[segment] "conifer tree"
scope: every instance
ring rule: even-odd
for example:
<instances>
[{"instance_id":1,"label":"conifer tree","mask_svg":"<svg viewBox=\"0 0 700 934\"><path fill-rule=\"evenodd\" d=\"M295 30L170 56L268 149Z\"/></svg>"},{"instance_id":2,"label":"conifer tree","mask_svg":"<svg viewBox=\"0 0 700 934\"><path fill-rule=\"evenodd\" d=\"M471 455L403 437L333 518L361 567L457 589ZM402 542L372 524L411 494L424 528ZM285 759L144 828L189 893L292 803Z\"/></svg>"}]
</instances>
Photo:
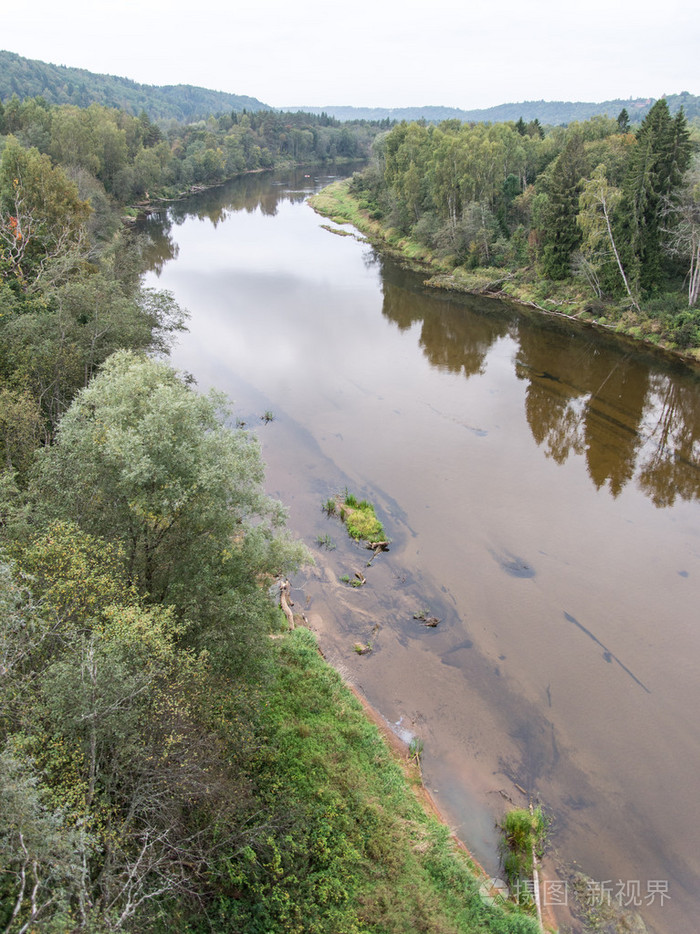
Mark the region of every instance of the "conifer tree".
<instances>
[{"instance_id":1,"label":"conifer tree","mask_svg":"<svg viewBox=\"0 0 700 934\"><path fill-rule=\"evenodd\" d=\"M673 197L690 162L691 148L686 120L682 110L672 119L666 100L661 98L652 107L637 133L637 144L631 159L616 220L619 241L623 246L624 260L632 278L643 290L648 291L659 285L663 275L663 233L661 219L665 201Z\"/></svg>"},{"instance_id":2,"label":"conifer tree","mask_svg":"<svg viewBox=\"0 0 700 934\"><path fill-rule=\"evenodd\" d=\"M571 137L554 165L549 182L549 203L550 207L546 230L544 234L544 247L542 259L542 269L545 276L552 279L564 279L569 273L571 257L581 240L581 231L577 223L577 217L582 181L586 174L586 161L582 138L578 134Z\"/></svg>"}]
</instances>

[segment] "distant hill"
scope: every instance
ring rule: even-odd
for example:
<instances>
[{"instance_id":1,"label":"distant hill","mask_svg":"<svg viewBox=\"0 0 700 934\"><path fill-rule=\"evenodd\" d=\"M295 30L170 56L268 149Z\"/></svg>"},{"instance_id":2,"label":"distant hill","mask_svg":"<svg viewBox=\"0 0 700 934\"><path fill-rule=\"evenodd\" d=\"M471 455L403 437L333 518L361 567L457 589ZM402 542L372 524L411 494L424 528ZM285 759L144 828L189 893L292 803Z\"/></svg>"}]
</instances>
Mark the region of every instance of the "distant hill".
<instances>
[{"instance_id":1,"label":"distant hill","mask_svg":"<svg viewBox=\"0 0 700 934\"><path fill-rule=\"evenodd\" d=\"M73 104L84 108L94 102L107 106L121 108L135 116L145 111L152 120L173 118L185 123L229 111L300 111L317 115L324 114L341 121L424 120L435 123L450 119L466 122L499 122L538 119L541 124L551 126L586 120L595 115L606 115L615 119L625 107L632 123L641 121L654 102L655 98L619 99L597 103L550 101L529 101L503 104L486 109L468 110L436 106L401 108L366 108L347 106L312 106L273 108L257 99L188 85L164 86L143 85L126 78L97 74L85 70L28 59L7 51L0 51L0 101L6 101L16 94L19 98L43 96L48 104ZM683 105L687 119L700 123L700 97L684 92L665 96L673 114Z\"/></svg>"},{"instance_id":2,"label":"distant hill","mask_svg":"<svg viewBox=\"0 0 700 934\"><path fill-rule=\"evenodd\" d=\"M0 101L6 101L16 94L19 98L43 96L48 104L73 104L84 108L94 102L110 107L118 107L134 115L145 111L152 120L173 118L185 123L223 112L272 110L269 106L254 98L210 90L189 85L159 86L142 85L126 78L96 74L86 70L51 64L25 58L9 51L0 51Z\"/></svg>"},{"instance_id":3,"label":"distant hill","mask_svg":"<svg viewBox=\"0 0 700 934\"><path fill-rule=\"evenodd\" d=\"M413 121L422 119L435 123L451 119L456 119L465 122L496 122L517 121L521 116L527 123L537 118L541 124L553 126L586 120L598 114L616 118L624 107L628 111L631 123L641 121L655 101L655 97L623 100L619 99L596 103L585 102L535 101L502 104L486 109L471 110L434 106L403 108L363 108L346 106L302 107L284 108L318 114L323 113L342 121L359 120L380 120ZM685 92L665 97L673 114L683 105L687 119L700 118L700 97Z\"/></svg>"}]
</instances>

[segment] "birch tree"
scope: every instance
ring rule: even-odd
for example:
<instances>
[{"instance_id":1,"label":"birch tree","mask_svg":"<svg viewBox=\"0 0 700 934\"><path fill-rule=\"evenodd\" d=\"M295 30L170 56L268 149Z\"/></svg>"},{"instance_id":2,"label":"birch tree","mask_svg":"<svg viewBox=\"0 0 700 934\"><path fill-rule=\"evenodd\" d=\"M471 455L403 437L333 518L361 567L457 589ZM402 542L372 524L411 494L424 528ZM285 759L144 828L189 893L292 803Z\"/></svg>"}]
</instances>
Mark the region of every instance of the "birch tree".
<instances>
[{"instance_id":1,"label":"birch tree","mask_svg":"<svg viewBox=\"0 0 700 934\"><path fill-rule=\"evenodd\" d=\"M612 255L615 262L627 294L633 306L639 311L638 302L633 292L622 262L613 231L613 216L622 196L620 190L608 184L605 164L600 164L595 169L590 179L584 183L579 199L579 212L577 220L582 233L581 253L598 282L597 271Z\"/></svg>"},{"instance_id":2,"label":"birch tree","mask_svg":"<svg viewBox=\"0 0 700 934\"><path fill-rule=\"evenodd\" d=\"M696 158L694 164L686 174L682 187L677 191L674 199L665 199L663 212L665 233L667 238L667 250L671 256L678 258L685 264L688 293L688 304L691 308L697 304L700 293L700 159Z\"/></svg>"}]
</instances>

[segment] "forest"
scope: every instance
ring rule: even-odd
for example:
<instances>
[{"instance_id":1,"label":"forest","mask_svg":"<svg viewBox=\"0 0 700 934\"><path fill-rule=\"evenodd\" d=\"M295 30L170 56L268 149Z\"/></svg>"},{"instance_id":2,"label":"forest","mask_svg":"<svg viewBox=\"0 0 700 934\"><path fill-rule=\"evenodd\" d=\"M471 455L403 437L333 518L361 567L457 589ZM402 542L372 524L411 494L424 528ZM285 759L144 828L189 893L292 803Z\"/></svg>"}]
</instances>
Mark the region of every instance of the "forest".
<instances>
[{"instance_id":1,"label":"forest","mask_svg":"<svg viewBox=\"0 0 700 934\"><path fill-rule=\"evenodd\" d=\"M0 136L11 137L21 149L34 150L61 165L77 185L83 198L91 199L93 217L99 216L106 198L123 205L159 197L171 198L188 192L193 185L215 185L245 171L270 169L281 164L367 158L371 141L381 128L380 123L343 124L326 116L269 112L240 113L236 111L192 123L153 122L144 111L138 116L93 103L85 109L74 105L49 106L43 97L23 99L13 97L0 108Z\"/></svg>"},{"instance_id":2,"label":"forest","mask_svg":"<svg viewBox=\"0 0 700 934\"><path fill-rule=\"evenodd\" d=\"M233 112L191 124L159 123L94 103L84 108L13 97L0 110L0 920L4 934L88 932L296 932L306 934L421 931L531 934L536 922L513 906L496 907L481 898L473 864L435 819L426 815L386 746L338 675L321 660L312 634L302 626L290 632L278 606L279 583L311 557L285 530L285 509L263 492L264 470L256 434L232 425L228 401L216 392L202 394L167 362L167 350L188 319L169 293L144 289L141 278L148 243L123 222L139 210L134 201L182 194L242 172L303 160L364 156L380 126L349 127L322 116Z\"/></svg>"},{"instance_id":3,"label":"forest","mask_svg":"<svg viewBox=\"0 0 700 934\"><path fill-rule=\"evenodd\" d=\"M538 120L491 124L465 124L452 120L434 126L423 123L401 123L376 139L371 166L354 177L349 190L366 221L377 224L382 236L406 255L425 261L439 272L432 283L444 287L503 294L548 310L576 316L684 353L700 347L700 167L697 130L689 126L682 108L673 116L665 99L660 99L634 131L624 108L616 119L597 117L563 127L544 128Z\"/></svg>"},{"instance_id":4,"label":"forest","mask_svg":"<svg viewBox=\"0 0 700 934\"><path fill-rule=\"evenodd\" d=\"M188 85L160 86L142 85L127 78L92 73L87 70L46 63L38 60L28 59L8 51L0 51L0 100L7 101L16 95L20 99L40 96L50 105L72 104L83 108L93 103L123 110L133 116L145 111L152 120L174 120L188 122L205 119L212 114L234 111L262 111L271 109L256 98L242 95L229 94Z\"/></svg>"}]
</instances>

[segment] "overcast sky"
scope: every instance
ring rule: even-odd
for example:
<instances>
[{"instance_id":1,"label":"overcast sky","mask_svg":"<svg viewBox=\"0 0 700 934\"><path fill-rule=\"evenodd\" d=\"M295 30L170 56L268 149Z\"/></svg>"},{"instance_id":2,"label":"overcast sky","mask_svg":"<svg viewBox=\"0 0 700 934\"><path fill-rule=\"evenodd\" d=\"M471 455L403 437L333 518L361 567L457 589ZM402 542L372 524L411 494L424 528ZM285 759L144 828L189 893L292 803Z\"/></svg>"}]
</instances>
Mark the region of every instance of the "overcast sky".
<instances>
[{"instance_id":1,"label":"overcast sky","mask_svg":"<svg viewBox=\"0 0 700 934\"><path fill-rule=\"evenodd\" d=\"M330 0L198 0L26 0L3 11L0 47L29 58L127 77L145 84L190 84L251 96L275 107L341 105L392 107L438 105L471 109L527 100L599 101L617 98L654 97L684 91L700 95L700 35L697 0L591 0L573 3L567 0L355 0L339 4Z\"/></svg>"}]
</instances>

